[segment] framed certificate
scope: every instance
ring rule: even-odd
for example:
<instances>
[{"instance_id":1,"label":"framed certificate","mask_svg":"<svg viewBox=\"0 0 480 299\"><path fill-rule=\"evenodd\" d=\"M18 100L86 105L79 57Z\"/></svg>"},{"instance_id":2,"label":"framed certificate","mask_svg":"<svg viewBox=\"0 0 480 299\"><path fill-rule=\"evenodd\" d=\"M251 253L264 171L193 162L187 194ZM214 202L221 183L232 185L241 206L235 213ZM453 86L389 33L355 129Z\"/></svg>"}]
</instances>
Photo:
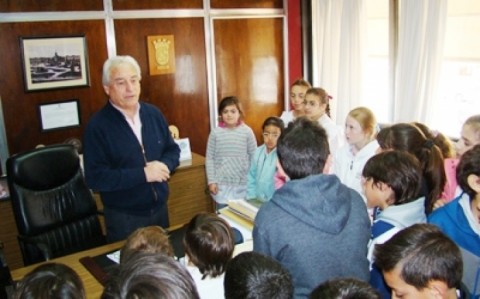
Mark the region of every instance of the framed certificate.
<instances>
[{"instance_id":1,"label":"framed certificate","mask_svg":"<svg viewBox=\"0 0 480 299\"><path fill-rule=\"evenodd\" d=\"M80 126L79 99L73 99L71 100L61 101L45 104L40 104L39 107L40 122L42 131L47 131L64 128L78 127Z\"/></svg>"}]
</instances>

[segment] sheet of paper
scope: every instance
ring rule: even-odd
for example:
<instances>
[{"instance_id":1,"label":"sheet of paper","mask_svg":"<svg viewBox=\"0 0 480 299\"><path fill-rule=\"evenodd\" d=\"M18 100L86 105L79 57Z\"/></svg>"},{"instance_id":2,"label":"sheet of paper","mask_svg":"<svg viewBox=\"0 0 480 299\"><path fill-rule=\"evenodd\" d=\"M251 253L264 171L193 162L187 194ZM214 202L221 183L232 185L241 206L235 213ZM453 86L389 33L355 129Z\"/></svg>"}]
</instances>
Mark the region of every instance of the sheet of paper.
<instances>
[{"instance_id":1,"label":"sheet of paper","mask_svg":"<svg viewBox=\"0 0 480 299\"><path fill-rule=\"evenodd\" d=\"M120 250L118 250L109 254L107 254L107 257L118 264L120 263Z\"/></svg>"}]
</instances>

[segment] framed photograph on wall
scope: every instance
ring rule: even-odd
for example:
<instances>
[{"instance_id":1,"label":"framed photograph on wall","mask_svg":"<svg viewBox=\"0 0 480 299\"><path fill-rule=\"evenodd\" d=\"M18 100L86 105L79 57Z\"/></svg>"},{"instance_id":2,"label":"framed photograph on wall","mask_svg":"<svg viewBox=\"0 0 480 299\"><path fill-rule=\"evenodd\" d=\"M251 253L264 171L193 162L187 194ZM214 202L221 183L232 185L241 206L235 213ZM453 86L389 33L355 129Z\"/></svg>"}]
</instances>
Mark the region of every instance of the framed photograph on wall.
<instances>
[{"instance_id":1,"label":"framed photograph on wall","mask_svg":"<svg viewBox=\"0 0 480 299\"><path fill-rule=\"evenodd\" d=\"M53 102L39 105L39 112L41 128L42 132L58 129L66 128L79 127L80 125L79 99L72 99L70 100Z\"/></svg>"},{"instance_id":2,"label":"framed photograph on wall","mask_svg":"<svg viewBox=\"0 0 480 299\"><path fill-rule=\"evenodd\" d=\"M62 37L20 37L20 45L22 56L22 62L25 86L26 92L54 89L89 86L88 56L85 36L64 36Z\"/></svg>"}]
</instances>

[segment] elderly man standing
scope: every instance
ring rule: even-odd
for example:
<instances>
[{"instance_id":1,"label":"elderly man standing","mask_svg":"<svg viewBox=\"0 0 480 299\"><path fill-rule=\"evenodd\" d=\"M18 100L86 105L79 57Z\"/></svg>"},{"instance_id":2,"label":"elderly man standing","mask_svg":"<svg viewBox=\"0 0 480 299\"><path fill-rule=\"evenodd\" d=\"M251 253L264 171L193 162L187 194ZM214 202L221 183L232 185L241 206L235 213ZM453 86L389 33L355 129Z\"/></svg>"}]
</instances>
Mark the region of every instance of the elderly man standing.
<instances>
[{"instance_id":1,"label":"elderly man standing","mask_svg":"<svg viewBox=\"0 0 480 299\"><path fill-rule=\"evenodd\" d=\"M149 103L139 102L141 73L140 67L135 59L129 56L115 56L104 62L102 83L109 100L103 108L92 116L86 128L84 136L84 157L86 181L90 188L100 193L104 206L105 221L108 242L124 239L137 228L152 225L169 226L167 203L168 193L168 180L172 171L178 166L180 149L173 140L168 129L168 124L159 109Z\"/></svg>"}]
</instances>

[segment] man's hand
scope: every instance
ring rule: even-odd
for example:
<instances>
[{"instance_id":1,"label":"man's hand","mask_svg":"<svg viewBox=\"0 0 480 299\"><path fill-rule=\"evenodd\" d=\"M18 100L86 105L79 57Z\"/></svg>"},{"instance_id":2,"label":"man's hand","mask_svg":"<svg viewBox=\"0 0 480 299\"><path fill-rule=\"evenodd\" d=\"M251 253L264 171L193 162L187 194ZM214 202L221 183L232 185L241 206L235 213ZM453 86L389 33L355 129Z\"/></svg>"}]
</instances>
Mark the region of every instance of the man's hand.
<instances>
[{"instance_id":1,"label":"man's hand","mask_svg":"<svg viewBox=\"0 0 480 299\"><path fill-rule=\"evenodd\" d=\"M144 168L145 173L147 181L148 182L162 182L167 181L170 177L170 172L168 168L163 162L157 161L150 161L152 162L148 162Z\"/></svg>"},{"instance_id":2,"label":"man's hand","mask_svg":"<svg viewBox=\"0 0 480 299\"><path fill-rule=\"evenodd\" d=\"M218 187L216 183L212 183L208 185L208 186L210 193L213 193L211 194L216 195L218 191Z\"/></svg>"}]
</instances>

